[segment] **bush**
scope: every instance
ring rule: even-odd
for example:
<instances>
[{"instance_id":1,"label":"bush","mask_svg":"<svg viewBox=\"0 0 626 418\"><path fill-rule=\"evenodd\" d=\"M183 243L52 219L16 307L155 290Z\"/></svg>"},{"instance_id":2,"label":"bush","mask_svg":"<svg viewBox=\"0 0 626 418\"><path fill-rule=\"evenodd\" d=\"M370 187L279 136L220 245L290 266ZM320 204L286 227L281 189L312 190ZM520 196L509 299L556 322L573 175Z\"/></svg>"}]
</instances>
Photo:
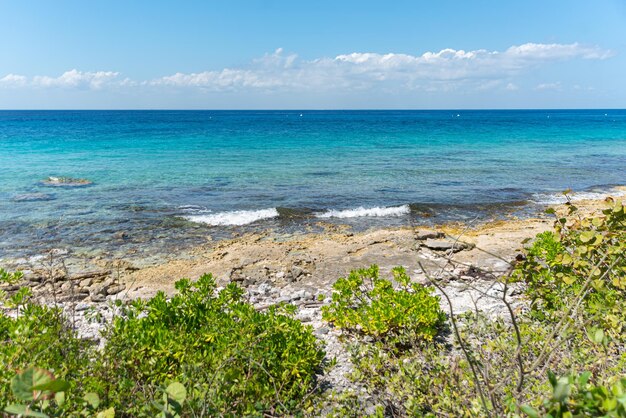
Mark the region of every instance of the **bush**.
<instances>
[{"instance_id":1,"label":"bush","mask_svg":"<svg viewBox=\"0 0 626 418\"><path fill-rule=\"evenodd\" d=\"M120 306L122 311L104 332L105 344L101 351L79 338L66 324L58 310L28 302L20 306L20 313L16 318L0 313L0 320L0 409L15 413L26 408L33 417L38 413L53 416L93 416L97 410L110 415L114 409L119 416L235 416L256 416L297 413L307 402L315 388L314 381L325 354L311 330L293 317L295 306L272 307L266 312L257 312L254 307L244 301L242 289L232 283L218 293L213 277L205 274L195 283L185 279L175 283L178 293L169 299L162 293L147 301L136 301L128 306ZM11 381L28 381L32 374L50 377L63 395L63 400L25 397L11 390ZM35 384L28 390L39 390ZM64 380L68 385L59 388Z\"/></svg>"},{"instance_id":2,"label":"bush","mask_svg":"<svg viewBox=\"0 0 626 418\"><path fill-rule=\"evenodd\" d=\"M522 411L531 418L548 417L557 418L580 417L626 417L626 378L622 378L610 386L596 385L589 383L591 373L585 372L579 375L571 374L558 378L553 374L549 373L549 381L552 388L552 394L543 400L541 406L537 408L523 406Z\"/></svg>"},{"instance_id":3,"label":"bush","mask_svg":"<svg viewBox=\"0 0 626 418\"><path fill-rule=\"evenodd\" d=\"M412 282L402 267L393 269L393 280L398 284L396 289L392 280L380 279L378 266L374 265L369 268L352 271L347 278L341 278L333 286L332 303L321 308L323 319L344 330L354 368L351 376L352 380L368 388L368 392L377 406L377 416L389 415L398 416L422 415L431 410L431 406L440 401L447 402L451 399L442 392L447 391L453 398L457 391L451 391L442 378L448 368L448 359L443 355L448 351L445 344L437 341L438 336L444 328L446 317L439 305L439 297L432 294L434 289ZM351 397L345 397L344 403L336 410L347 416L364 416L363 404L351 402Z\"/></svg>"},{"instance_id":4,"label":"bush","mask_svg":"<svg viewBox=\"0 0 626 418\"><path fill-rule=\"evenodd\" d=\"M5 310L0 310L0 411L15 398L11 394L11 381L17 371L26 369L35 362L55 375L74 381L80 381L86 376L92 351L89 343L79 339L74 331L68 325L59 309L37 304L30 302L30 290L22 287L10 297L0 294L0 309L4 303ZM15 284L22 276L18 273L8 273L0 268L0 283Z\"/></svg>"},{"instance_id":5,"label":"bush","mask_svg":"<svg viewBox=\"0 0 626 418\"><path fill-rule=\"evenodd\" d=\"M527 294L531 300L531 312L535 319L553 321L561 317L561 312L577 307L579 298L582 305L583 322L588 326L599 327L614 337L619 338L624 335L626 321L624 317L626 290L626 209L622 203L610 201L610 205L600 216L588 217L575 216L578 208L570 204L569 217L558 218L555 224L555 231L540 234L527 252L527 259L519 265L514 273L515 278L527 284Z\"/></svg>"},{"instance_id":6,"label":"bush","mask_svg":"<svg viewBox=\"0 0 626 418\"><path fill-rule=\"evenodd\" d=\"M367 269L352 271L347 278L340 278L333 286L332 303L322 308L323 320L333 323L336 327L370 336L378 340L383 340L403 344L411 344L417 341L432 341L445 323L445 315L439 305L439 297L432 294L433 289L416 283L411 283L410 278L402 267L398 267L393 270L393 278L399 285L399 289L394 289L393 283L389 280L379 278L379 267L374 265Z\"/></svg>"},{"instance_id":7,"label":"bush","mask_svg":"<svg viewBox=\"0 0 626 418\"><path fill-rule=\"evenodd\" d=\"M176 283L177 294L169 300L161 292L146 303L136 302L125 310L124 315L117 317L105 335L107 343L94 370L100 379L92 382L90 389L102 394L105 403L122 406L129 414L135 414L151 399L158 384L173 380L179 381L190 390L185 410L209 415L260 416L264 413L283 414L298 410L312 391L315 374L320 368L324 353L310 328L292 317L293 310L288 307L274 307L265 312L257 312L254 307L243 300L243 290L232 283L216 295L216 284L211 275L204 275L195 284L186 279Z\"/></svg>"}]
</instances>

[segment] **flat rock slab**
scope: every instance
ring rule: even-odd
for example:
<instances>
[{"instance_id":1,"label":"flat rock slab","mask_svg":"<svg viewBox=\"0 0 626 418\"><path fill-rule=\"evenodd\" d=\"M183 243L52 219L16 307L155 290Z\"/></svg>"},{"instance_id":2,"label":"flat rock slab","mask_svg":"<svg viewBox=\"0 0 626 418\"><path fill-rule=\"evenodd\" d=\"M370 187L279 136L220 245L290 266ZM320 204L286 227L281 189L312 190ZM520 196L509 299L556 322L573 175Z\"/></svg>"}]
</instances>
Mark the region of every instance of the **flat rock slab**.
<instances>
[{"instance_id":1,"label":"flat rock slab","mask_svg":"<svg viewBox=\"0 0 626 418\"><path fill-rule=\"evenodd\" d=\"M444 233L442 232L430 229L417 229L415 232L415 236L416 240L420 240L421 241L429 239L433 239L442 238L444 237Z\"/></svg>"},{"instance_id":2,"label":"flat rock slab","mask_svg":"<svg viewBox=\"0 0 626 418\"><path fill-rule=\"evenodd\" d=\"M456 241L449 239L431 239L429 238L424 241L423 245L428 248L432 250L439 251L446 251L451 250L454 252L458 252L467 249L471 247L471 245L460 241Z\"/></svg>"}]
</instances>

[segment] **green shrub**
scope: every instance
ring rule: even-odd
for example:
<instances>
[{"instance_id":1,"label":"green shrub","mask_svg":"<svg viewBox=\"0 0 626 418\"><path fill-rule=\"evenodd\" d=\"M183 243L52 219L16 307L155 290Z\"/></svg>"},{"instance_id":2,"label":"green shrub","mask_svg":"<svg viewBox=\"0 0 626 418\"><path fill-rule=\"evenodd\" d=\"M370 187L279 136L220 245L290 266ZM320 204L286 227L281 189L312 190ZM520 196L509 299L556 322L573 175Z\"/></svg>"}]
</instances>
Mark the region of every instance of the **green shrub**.
<instances>
[{"instance_id":1,"label":"green shrub","mask_svg":"<svg viewBox=\"0 0 626 418\"><path fill-rule=\"evenodd\" d=\"M277 306L260 313L243 299L243 290L233 283L217 293L215 280L206 274L195 283L185 279L175 283L178 293L169 299L162 293L147 301L135 301L127 306L119 306L122 313L104 330L105 345L101 350L80 339L66 323L60 311L24 300L14 308L19 315L0 314L0 412L8 407L7 412L18 413L26 408L32 416L94 416L96 412L110 414L114 409L119 416L164 417L187 416L258 416L296 413L305 406L315 389L315 376L320 369L325 355L310 327L293 318L294 306ZM16 392L10 382L27 379L34 371L58 382L68 382L66 387L55 387L64 399L23 398L24 390ZM24 379L24 370L33 372ZM33 383L30 389L39 390Z\"/></svg>"},{"instance_id":2,"label":"green shrub","mask_svg":"<svg viewBox=\"0 0 626 418\"><path fill-rule=\"evenodd\" d=\"M526 293L531 300L531 313L535 319L553 321L561 317L561 313L569 308L575 307L580 296L585 325L600 327L612 336L619 338L624 334L626 321L624 315L626 291L626 211L623 203L610 201L610 205L600 216L588 217L575 216L577 209L571 204L569 217L558 218L555 224L555 232L547 232L539 235L527 252L527 259L517 267L514 273L515 278L528 284Z\"/></svg>"},{"instance_id":3,"label":"green shrub","mask_svg":"<svg viewBox=\"0 0 626 418\"><path fill-rule=\"evenodd\" d=\"M585 372L579 375L571 374L558 378L553 374L549 372L549 381L553 391L550 396L542 400L541 406L537 408L522 405L522 411L531 418L547 417L558 418L581 417L626 417L626 378L622 378L610 386L596 385L589 383L591 373Z\"/></svg>"},{"instance_id":4,"label":"green shrub","mask_svg":"<svg viewBox=\"0 0 626 418\"><path fill-rule=\"evenodd\" d=\"M420 416L432 410L432 406L439 402L448 402L458 394L458 390L451 390L447 380L448 360L445 356L449 351L444 343L437 342L436 338L444 328L446 317L439 305L439 297L433 294L433 289L411 281L405 270L400 267L393 269L393 280L398 285L395 289L392 280L380 279L378 266L374 265L369 268L352 271L347 278L340 278L333 286L332 303L321 308L323 319L346 331L345 340L354 368L350 376L352 380L368 388L368 393L376 406L375 416ZM336 415L341 411L350 416L364 416L365 412L361 404L352 402L349 396L335 410ZM463 408L453 408L457 412Z\"/></svg>"},{"instance_id":5,"label":"green shrub","mask_svg":"<svg viewBox=\"0 0 626 418\"><path fill-rule=\"evenodd\" d=\"M15 400L10 391L11 380L18 371L23 370L34 364L51 371L56 376L73 381L82 381L88 373L88 366L90 359L91 348L90 344L78 338L73 330L67 326L59 310L31 303L19 307L19 316L14 318L0 312L0 410Z\"/></svg>"},{"instance_id":6,"label":"green shrub","mask_svg":"<svg viewBox=\"0 0 626 418\"><path fill-rule=\"evenodd\" d=\"M393 269L393 278L399 285L399 289L394 289L393 283L389 280L379 278L379 268L374 264L371 268L352 271L347 278L340 278L333 286L332 302L322 308L323 319L339 328L364 334L379 340L392 341L401 344L410 344L418 340L431 342L445 324L445 315L439 305L439 297L432 294L433 290L417 283L411 283L410 278L402 267Z\"/></svg>"},{"instance_id":7,"label":"green shrub","mask_svg":"<svg viewBox=\"0 0 626 418\"><path fill-rule=\"evenodd\" d=\"M161 292L146 303L136 302L127 308L124 315L117 317L105 335L107 343L94 370L99 378L90 381L89 389L101 394L106 404L122 408L128 414L136 414L152 399L157 385L172 380L180 381L189 391L185 410L213 416L261 416L265 413L280 414L297 411L312 391L315 375L320 368L324 353L310 328L292 317L293 307L275 307L261 313L243 300L243 290L232 283L216 295L216 284L211 275L204 275L195 284L186 279L176 283L177 294L169 299Z\"/></svg>"}]
</instances>

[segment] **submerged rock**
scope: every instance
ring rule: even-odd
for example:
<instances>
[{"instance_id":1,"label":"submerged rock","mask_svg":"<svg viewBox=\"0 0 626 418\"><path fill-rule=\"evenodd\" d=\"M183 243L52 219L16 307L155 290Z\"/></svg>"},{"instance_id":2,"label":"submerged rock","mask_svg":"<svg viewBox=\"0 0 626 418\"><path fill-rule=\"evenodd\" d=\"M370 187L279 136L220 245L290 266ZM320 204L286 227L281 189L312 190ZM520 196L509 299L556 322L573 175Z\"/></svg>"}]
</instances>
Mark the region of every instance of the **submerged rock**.
<instances>
[{"instance_id":1,"label":"submerged rock","mask_svg":"<svg viewBox=\"0 0 626 418\"><path fill-rule=\"evenodd\" d=\"M15 195L12 199L15 202L42 201L46 201L53 200L56 198L53 195L44 193L26 193L24 194Z\"/></svg>"},{"instance_id":2,"label":"submerged rock","mask_svg":"<svg viewBox=\"0 0 626 418\"><path fill-rule=\"evenodd\" d=\"M58 187L80 187L90 185L93 183L89 179L66 177L53 177L51 176L46 179L41 181L41 184L45 186Z\"/></svg>"}]
</instances>

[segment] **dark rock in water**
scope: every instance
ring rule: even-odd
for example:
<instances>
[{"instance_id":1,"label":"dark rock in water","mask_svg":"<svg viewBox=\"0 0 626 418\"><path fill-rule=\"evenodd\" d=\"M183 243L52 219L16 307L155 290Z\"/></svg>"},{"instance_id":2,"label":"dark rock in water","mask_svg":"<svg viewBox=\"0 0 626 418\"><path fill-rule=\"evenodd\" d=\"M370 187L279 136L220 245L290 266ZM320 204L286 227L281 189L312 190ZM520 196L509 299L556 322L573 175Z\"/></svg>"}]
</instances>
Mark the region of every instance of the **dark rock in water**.
<instances>
[{"instance_id":1,"label":"dark rock in water","mask_svg":"<svg viewBox=\"0 0 626 418\"><path fill-rule=\"evenodd\" d=\"M13 197L12 200L16 202L41 201L45 201L54 200L55 198L54 196L49 194L43 193L26 193L24 194L20 194Z\"/></svg>"},{"instance_id":2,"label":"dark rock in water","mask_svg":"<svg viewBox=\"0 0 626 418\"><path fill-rule=\"evenodd\" d=\"M90 185L92 184L92 181L85 179L80 178L62 177L49 177L40 183L45 186L56 187L80 187Z\"/></svg>"}]
</instances>

